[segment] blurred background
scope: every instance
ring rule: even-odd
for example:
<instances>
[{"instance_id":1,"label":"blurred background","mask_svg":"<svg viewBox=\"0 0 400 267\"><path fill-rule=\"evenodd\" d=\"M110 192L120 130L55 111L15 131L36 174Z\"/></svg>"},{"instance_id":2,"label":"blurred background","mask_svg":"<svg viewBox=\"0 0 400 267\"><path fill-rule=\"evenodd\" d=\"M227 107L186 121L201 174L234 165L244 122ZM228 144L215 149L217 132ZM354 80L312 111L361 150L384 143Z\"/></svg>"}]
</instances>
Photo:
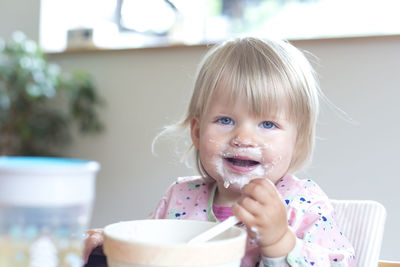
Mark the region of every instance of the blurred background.
<instances>
[{"instance_id":1,"label":"blurred background","mask_svg":"<svg viewBox=\"0 0 400 267\"><path fill-rule=\"evenodd\" d=\"M400 176L397 169L400 163L400 122L400 17L395 14L399 7L398 1L320 0L229 0L165 1L105 0L101 1L81 0L0 0L0 48L14 38L21 38L13 32L20 31L40 45L48 61L66 72L82 71L91 76L90 88L94 86L103 103L96 113L102 125L95 135L81 135L77 126L71 128L71 142L67 145L51 144L58 155L96 160L102 165L97 181L96 197L91 226L96 227L119 221L145 218L155 207L167 187L179 176L194 175L196 171L180 162L180 151L184 150L186 141L160 140L155 147L155 155L151 151L152 141L164 126L174 122L182 116L189 101L196 71L199 61L213 43L233 36L244 35L284 38L306 53L319 75L321 87L336 108L324 102L317 132L318 138L313 162L297 176L315 180L332 199L375 199L387 207L388 215L381 257L387 260L400 260L398 248L400 216L398 204L400 200ZM0 98L0 107L4 108L8 102Z\"/></svg>"}]
</instances>

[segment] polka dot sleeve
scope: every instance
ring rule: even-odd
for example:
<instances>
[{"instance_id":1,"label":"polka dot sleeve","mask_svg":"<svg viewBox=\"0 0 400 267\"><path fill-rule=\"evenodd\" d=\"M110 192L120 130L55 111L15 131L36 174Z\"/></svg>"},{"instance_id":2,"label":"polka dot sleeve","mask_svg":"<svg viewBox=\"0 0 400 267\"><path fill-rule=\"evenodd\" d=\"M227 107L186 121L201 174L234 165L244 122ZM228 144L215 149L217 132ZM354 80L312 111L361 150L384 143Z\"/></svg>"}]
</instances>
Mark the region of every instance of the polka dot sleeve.
<instances>
[{"instance_id":1,"label":"polka dot sleeve","mask_svg":"<svg viewBox=\"0 0 400 267\"><path fill-rule=\"evenodd\" d=\"M291 266L340 266L344 267L351 266L355 264L354 250L352 246L340 230L340 228L337 224L333 208L326 195L317 184L310 180L302 180L292 177L284 177L277 186L280 193L287 206L288 223L297 236L297 240L295 248L287 255L287 263Z\"/></svg>"}]
</instances>

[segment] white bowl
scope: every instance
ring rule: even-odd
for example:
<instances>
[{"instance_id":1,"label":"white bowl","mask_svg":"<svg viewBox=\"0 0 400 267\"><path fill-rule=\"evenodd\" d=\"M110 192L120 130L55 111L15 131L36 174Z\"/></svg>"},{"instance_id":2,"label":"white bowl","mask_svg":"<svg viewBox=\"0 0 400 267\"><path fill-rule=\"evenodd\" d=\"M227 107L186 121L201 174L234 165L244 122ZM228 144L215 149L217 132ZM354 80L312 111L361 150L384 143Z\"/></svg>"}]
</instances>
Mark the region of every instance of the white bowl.
<instances>
[{"instance_id":1,"label":"white bowl","mask_svg":"<svg viewBox=\"0 0 400 267\"><path fill-rule=\"evenodd\" d=\"M241 258L244 256L246 244L246 231L236 226L230 228L226 231L208 242L193 244L186 244L190 239L215 225L217 223L210 222L187 220L172 220L165 219L161 220L142 220L122 222L109 225L104 228L104 252L107 257L108 267L126 267L187 266L240 267Z\"/></svg>"}]
</instances>

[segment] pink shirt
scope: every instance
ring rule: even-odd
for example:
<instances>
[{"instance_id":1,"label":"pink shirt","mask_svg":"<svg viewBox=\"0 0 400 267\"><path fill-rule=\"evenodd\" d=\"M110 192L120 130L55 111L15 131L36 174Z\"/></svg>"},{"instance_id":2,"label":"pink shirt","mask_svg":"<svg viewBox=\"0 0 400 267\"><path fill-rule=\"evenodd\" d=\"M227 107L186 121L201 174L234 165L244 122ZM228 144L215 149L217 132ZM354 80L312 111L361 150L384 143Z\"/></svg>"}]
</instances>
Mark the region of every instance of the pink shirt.
<instances>
[{"instance_id":1,"label":"pink shirt","mask_svg":"<svg viewBox=\"0 0 400 267\"><path fill-rule=\"evenodd\" d=\"M232 212L231 207L219 206L213 203L212 207L213 211L214 214L217 220L222 222L228 218L233 215Z\"/></svg>"},{"instance_id":2,"label":"pink shirt","mask_svg":"<svg viewBox=\"0 0 400 267\"><path fill-rule=\"evenodd\" d=\"M354 249L342 233L337 225L333 208L326 195L317 184L310 180L301 180L288 174L277 183L276 187L287 207L287 213L288 223L297 236L296 246L286 257L283 264L271 259L261 257L259 249L255 243L249 241L246 248L246 254L242 261L241 267L272 266L354 266ZM186 219L206 221L216 221L229 217L226 212L212 206L216 189L216 184L213 180L200 177L182 177L170 186L164 196L160 201L153 215L154 219ZM218 211L217 217L214 211Z\"/></svg>"}]
</instances>

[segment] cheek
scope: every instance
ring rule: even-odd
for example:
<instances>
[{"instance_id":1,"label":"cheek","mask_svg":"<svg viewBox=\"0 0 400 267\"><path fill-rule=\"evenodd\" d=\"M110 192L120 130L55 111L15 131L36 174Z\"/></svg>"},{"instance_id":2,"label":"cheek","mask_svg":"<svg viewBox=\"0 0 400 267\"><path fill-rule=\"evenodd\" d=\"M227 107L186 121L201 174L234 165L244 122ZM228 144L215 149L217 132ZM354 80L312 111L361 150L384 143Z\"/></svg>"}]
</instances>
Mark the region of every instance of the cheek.
<instances>
[{"instance_id":1,"label":"cheek","mask_svg":"<svg viewBox=\"0 0 400 267\"><path fill-rule=\"evenodd\" d=\"M220 152L222 148L224 143L220 135L219 135L215 133L217 131L213 130L209 130L201 133L200 143L200 147L199 148L201 153L203 153L209 155L209 156L213 154L218 153Z\"/></svg>"},{"instance_id":2,"label":"cheek","mask_svg":"<svg viewBox=\"0 0 400 267\"><path fill-rule=\"evenodd\" d=\"M215 179L217 176L218 171L222 165L222 160L220 156L221 152L221 150L218 145L213 143L214 142L206 141L201 143L200 152L199 154L202 165L205 170L209 175Z\"/></svg>"},{"instance_id":3,"label":"cheek","mask_svg":"<svg viewBox=\"0 0 400 267\"><path fill-rule=\"evenodd\" d=\"M199 148L201 159L202 161L207 160L209 160L215 153L216 155L216 151L215 147L208 142L201 142L200 145L200 150Z\"/></svg>"},{"instance_id":4,"label":"cheek","mask_svg":"<svg viewBox=\"0 0 400 267\"><path fill-rule=\"evenodd\" d=\"M214 171L218 169L218 167L222 164L221 159L221 154L226 148L226 146L223 139L222 139L217 135L210 131L206 131L201 135L199 151L200 153L200 159L204 167L210 175Z\"/></svg>"},{"instance_id":5,"label":"cheek","mask_svg":"<svg viewBox=\"0 0 400 267\"><path fill-rule=\"evenodd\" d=\"M294 147L295 145L293 139L283 138L281 139L277 139L270 143L271 144L268 149L264 149L263 152L263 158L265 162L272 164L272 166L281 168L286 168L290 163L292 159L294 151Z\"/></svg>"}]
</instances>

